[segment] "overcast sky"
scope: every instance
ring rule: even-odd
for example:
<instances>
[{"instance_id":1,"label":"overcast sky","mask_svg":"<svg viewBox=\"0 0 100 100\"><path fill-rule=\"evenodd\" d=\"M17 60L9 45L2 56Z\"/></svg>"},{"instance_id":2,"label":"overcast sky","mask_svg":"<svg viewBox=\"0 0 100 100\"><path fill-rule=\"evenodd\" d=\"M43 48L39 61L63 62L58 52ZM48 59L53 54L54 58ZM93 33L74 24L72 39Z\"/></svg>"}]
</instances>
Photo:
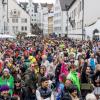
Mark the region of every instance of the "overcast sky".
<instances>
[{"instance_id":1,"label":"overcast sky","mask_svg":"<svg viewBox=\"0 0 100 100\"><path fill-rule=\"evenodd\" d=\"M54 3L56 1L54 0L33 0L33 2L36 2L41 3L39 2L43 3L47 2L48 3ZM19 1L24 2L29 0L16 0Z\"/></svg>"}]
</instances>

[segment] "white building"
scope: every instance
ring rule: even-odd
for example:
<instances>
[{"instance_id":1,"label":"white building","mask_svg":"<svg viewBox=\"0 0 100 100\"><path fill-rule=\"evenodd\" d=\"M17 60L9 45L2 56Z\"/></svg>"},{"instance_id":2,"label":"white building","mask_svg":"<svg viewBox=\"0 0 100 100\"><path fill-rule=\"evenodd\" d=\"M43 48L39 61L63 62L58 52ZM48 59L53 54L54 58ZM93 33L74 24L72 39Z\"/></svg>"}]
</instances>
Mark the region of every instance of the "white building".
<instances>
[{"instance_id":1,"label":"white building","mask_svg":"<svg viewBox=\"0 0 100 100\"><path fill-rule=\"evenodd\" d=\"M29 2L20 2L21 7L27 11L30 16L31 20L31 24L34 24L32 25L37 24L40 29L43 29L43 5L46 5L44 4L34 3L33 0L29 0Z\"/></svg>"},{"instance_id":2,"label":"white building","mask_svg":"<svg viewBox=\"0 0 100 100\"><path fill-rule=\"evenodd\" d=\"M53 12L53 4L49 4L45 3L47 4L41 4L43 17L42 16L43 20L43 23L42 21L43 25L43 31L44 35L48 35L49 31L48 31L50 27L49 26L50 24L48 18L54 14L50 14L51 12L50 13L51 9ZM52 25L52 22L51 23Z\"/></svg>"},{"instance_id":3,"label":"white building","mask_svg":"<svg viewBox=\"0 0 100 100\"><path fill-rule=\"evenodd\" d=\"M21 7L27 11L31 18L31 24L34 24L32 25L37 24L40 29L44 31L43 32L44 34L48 34L48 14L49 8L53 6L53 4L41 3L34 3L33 0L29 0L29 2L20 2Z\"/></svg>"},{"instance_id":4,"label":"white building","mask_svg":"<svg viewBox=\"0 0 100 100\"><path fill-rule=\"evenodd\" d=\"M31 17L31 22L33 25L37 23L38 25L40 20L38 19L40 19L39 14L39 7L38 3L33 3L33 1L31 0L29 0L29 2L27 6L26 10L29 14Z\"/></svg>"},{"instance_id":5,"label":"white building","mask_svg":"<svg viewBox=\"0 0 100 100\"><path fill-rule=\"evenodd\" d=\"M16 1L17 0L8 0L8 20L9 24L8 22L9 28L8 27L9 31L10 34L15 34L21 32L21 33L25 32L26 33L30 33L30 17L26 11L20 7Z\"/></svg>"},{"instance_id":6,"label":"white building","mask_svg":"<svg viewBox=\"0 0 100 100\"><path fill-rule=\"evenodd\" d=\"M67 34L67 23L66 25L67 21L67 14L65 4L66 6L66 0L56 0L54 7L54 31L57 35L61 34L61 36L65 36L63 35Z\"/></svg>"},{"instance_id":7,"label":"white building","mask_svg":"<svg viewBox=\"0 0 100 100\"><path fill-rule=\"evenodd\" d=\"M21 7L25 10L27 11L30 16L31 20L31 24L34 24L32 25L36 24L40 27L38 28L42 28L44 26L40 24L42 24L41 21L42 17L42 13L41 4L35 3L34 4L33 0L29 0L29 2L20 2Z\"/></svg>"},{"instance_id":8,"label":"white building","mask_svg":"<svg viewBox=\"0 0 100 100\"><path fill-rule=\"evenodd\" d=\"M69 16L69 25L68 30L69 28L68 32L69 30L69 34L68 36L72 38L77 38L81 39L82 38L82 23L84 27L88 27L89 26L90 26L100 18L100 0L74 0L73 4L71 5L69 11L68 10ZM86 34L86 32L85 28L83 30L84 30L83 33ZM83 10L84 12L84 16L83 15ZM83 22L83 17L84 19L84 20ZM82 9L83 8L85 9Z\"/></svg>"}]
</instances>

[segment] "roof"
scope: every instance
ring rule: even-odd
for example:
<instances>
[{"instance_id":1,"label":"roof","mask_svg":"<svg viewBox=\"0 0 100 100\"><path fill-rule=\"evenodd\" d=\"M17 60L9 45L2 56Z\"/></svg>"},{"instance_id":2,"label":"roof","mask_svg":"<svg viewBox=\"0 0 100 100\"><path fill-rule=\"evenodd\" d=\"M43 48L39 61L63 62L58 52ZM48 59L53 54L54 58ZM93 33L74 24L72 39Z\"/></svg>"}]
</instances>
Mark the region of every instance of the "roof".
<instances>
[{"instance_id":1,"label":"roof","mask_svg":"<svg viewBox=\"0 0 100 100\"><path fill-rule=\"evenodd\" d=\"M33 3L34 6L38 6L40 4L37 3Z\"/></svg>"},{"instance_id":2,"label":"roof","mask_svg":"<svg viewBox=\"0 0 100 100\"><path fill-rule=\"evenodd\" d=\"M48 8L48 12L50 12L52 10L53 4L43 3L41 3L42 8L43 7L47 7Z\"/></svg>"},{"instance_id":3,"label":"roof","mask_svg":"<svg viewBox=\"0 0 100 100\"><path fill-rule=\"evenodd\" d=\"M20 2L20 6L25 10L26 10L28 3L29 2Z\"/></svg>"},{"instance_id":4,"label":"roof","mask_svg":"<svg viewBox=\"0 0 100 100\"><path fill-rule=\"evenodd\" d=\"M42 8L43 7L47 7L47 3L41 3Z\"/></svg>"},{"instance_id":5,"label":"roof","mask_svg":"<svg viewBox=\"0 0 100 100\"><path fill-rule=\"evenodd\" d=\"M48 8L49 13L52 9L53 8L53 4L47 4Z\"/></svg>"},{"instance_id":6,"label":"roof","mask_svg":"<svg viewBox=\"0 0 100 100\"><path fill-rule=\"evenodd\" d=\"M20 2L19 4L17 3L18 6L24 10L22 11L25 11L28 15L28 12L26 10L28 3L26 2Z\"/></svg>"},{"instance_id":7,"label":"roof","mask_svg":"<svg viewBox=\"0 0 100 100\"><path fill-rule=\"evenodd\" d=\"M60 0L60 3L62 11L66 11L67 7L66 9L67 6L69 10L70 6L77 0Z\"/></svg>"}]
</instances>

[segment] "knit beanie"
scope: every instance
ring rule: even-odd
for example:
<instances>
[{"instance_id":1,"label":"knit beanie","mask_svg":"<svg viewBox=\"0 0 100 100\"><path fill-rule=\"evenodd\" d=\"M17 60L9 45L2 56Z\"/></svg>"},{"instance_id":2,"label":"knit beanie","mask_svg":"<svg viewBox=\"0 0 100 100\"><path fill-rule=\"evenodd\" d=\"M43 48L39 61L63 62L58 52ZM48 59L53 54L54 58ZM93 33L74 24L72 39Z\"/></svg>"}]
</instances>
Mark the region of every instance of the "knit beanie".
<instances>
[{"instance_id":1,"label":"knit beanie","mask_svg":"<svg viewBox=\"0 0 100 100\"><path fill-rule=\"evenodd\" d=\"M0 87L0 92L7 91L9 91L9 86L5 85L4 85Z\"/></svg>"}]
</instances>

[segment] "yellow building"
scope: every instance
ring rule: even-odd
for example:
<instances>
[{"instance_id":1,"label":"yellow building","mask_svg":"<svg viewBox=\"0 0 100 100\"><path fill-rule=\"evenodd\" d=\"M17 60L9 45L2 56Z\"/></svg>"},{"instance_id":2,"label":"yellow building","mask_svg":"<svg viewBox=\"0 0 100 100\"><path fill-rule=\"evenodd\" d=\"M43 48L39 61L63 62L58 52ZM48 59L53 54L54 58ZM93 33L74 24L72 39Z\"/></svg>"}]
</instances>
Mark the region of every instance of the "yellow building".
<instances>
[{"instance_id":1,"label":"yellow building","mask_svg":"<svg viewBox=\"0 0 100 100\"><path fill-rule=\"evenodd\" d=\"M49 16L48 19L48 34L54 33L53 32L53 16Z\"/></svg>"}]
</instances>

